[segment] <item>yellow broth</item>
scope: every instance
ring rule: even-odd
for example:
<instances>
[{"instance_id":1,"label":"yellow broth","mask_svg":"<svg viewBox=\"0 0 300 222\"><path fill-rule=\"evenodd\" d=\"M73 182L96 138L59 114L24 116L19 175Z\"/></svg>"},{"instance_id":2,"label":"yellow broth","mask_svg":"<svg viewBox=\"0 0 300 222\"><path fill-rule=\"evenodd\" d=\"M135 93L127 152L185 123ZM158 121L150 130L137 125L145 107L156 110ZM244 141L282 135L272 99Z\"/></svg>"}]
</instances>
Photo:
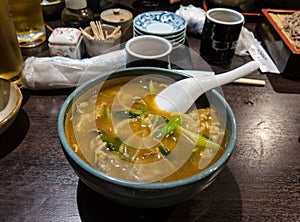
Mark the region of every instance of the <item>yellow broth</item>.
<instances>
[{"instance_id":1,"label":"yellow broth","mask_svg":"<svg viewBox=\"0 0 300 222\"><path fill-rule=\"evenodd\" d=\"M120 77L108 81L98 90L93 89L80 96L67 113L65 124L65 132L70 145L82 159L94 167L109 175L129 180L143 182L164 182L177 180L192 176L206 169L218 160L224 152L225 146L225 130L221 119L213 108L209 107L193 110L186 114L166 112L158 109L154 101L155 95L171 82L162 79L144 78L132 81L133 77ZM154 174L157 170L158 174L170 167L170 172L154 178L160 179L152 179L152 175L148 175L143 178L142 171L133 166L149 164L149 168L153 168L151 164L161 161L162 159L167 163L152 171L146 170ZM168 159L176 147L192 149L183 155L188 155L187 160L177 166L177 160ZM157 137L164 126L175 119L180 120L180 124L164 136ZM198 144L194 137L184 132L191 132L197 138L204 138L214 145L204 147ZM144 146L144 141L151 147L138 147ZM116 168L122 168L118 173Z\"/></svg>"}]
</instances>

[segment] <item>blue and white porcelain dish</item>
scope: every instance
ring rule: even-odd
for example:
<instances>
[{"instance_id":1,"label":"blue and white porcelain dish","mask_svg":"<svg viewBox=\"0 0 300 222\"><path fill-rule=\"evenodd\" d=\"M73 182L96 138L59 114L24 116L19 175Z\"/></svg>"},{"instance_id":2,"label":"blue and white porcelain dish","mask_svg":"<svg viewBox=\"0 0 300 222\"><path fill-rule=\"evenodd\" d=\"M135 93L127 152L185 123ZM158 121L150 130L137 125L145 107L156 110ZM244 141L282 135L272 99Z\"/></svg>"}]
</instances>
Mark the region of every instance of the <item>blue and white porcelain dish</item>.
<instances>
[{"instance_id":1,"label":"blue and white porcelain dish","mask_svg":"<svg viewBox=\"0 0 300 222\"><path fill-rule=\"evenodd\" d=\"M182 17L172 12L166 11L150 11L148 12L142 13L135 17L133 24L136 29L141 31L142 32L150 34L169 35L171 35L182 31L186 29L187 23L187 21Z\"/></svg>"}]
</instances>

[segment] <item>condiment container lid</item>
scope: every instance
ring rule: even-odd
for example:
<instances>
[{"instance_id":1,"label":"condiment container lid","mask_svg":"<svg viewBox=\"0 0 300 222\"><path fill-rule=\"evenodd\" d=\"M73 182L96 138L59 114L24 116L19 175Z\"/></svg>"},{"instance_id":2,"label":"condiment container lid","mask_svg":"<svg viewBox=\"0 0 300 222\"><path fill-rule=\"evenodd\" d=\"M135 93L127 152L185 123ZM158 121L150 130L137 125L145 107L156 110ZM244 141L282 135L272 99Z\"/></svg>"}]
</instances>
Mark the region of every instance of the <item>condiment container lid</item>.
<instances>
[{"instance_id":1,"label":"condiment container lid","mask_svg":"<svg viewBox=\"0 0 300 222\"><path fill-rule=\"evenodd\" d=\"M78 42L81 36L81 32L79 29L75 28L70 28L58 27L60 28L55 28L48 39L49 43L53 44L70 45L76 45Z\"/></svg>"},{"instance_id":2,"label":"condiment container lid","mask_svg":"<svg viewBox=\"0 0 300 222\"><path fill-rule=\"evenodd\" d=\"M132 19L133 17L132 13L129 11L125 9L117 8L113 8L115 9L108 9L102 12L100 16L102 20L107 21L105 22L120 23L125 22Z\"/></svg>"},{"instance_id":3,"label":"condiment container lid","mask_svg":"<svg viewBox=\"0 0 300 222\"><path fill-rule=\"evenodd\" d=\"M65 0L66 9L67 8L76 10L86 8L87 6L87 1L85 0Z\"/></svg>"}]
</instances>

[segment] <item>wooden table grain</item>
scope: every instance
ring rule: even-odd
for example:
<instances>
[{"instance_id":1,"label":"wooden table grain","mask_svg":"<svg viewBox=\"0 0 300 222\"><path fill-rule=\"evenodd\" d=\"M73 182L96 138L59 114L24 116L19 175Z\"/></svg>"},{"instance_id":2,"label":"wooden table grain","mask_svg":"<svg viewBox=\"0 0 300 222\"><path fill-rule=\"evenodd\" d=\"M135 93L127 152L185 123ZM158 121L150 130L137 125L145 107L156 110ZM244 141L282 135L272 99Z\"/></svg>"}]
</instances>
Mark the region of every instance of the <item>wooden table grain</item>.
<instances>
[{"instance_id":1,"label":"wooden table grain","mask_svg":"<svg viewBox=\"0 0 300 222\"><path fill-rule=\"evenodd\" d=\"M140 209L123 206L105 199L86 186L76 175L64 156L58 136L57 127L57 118L61 105L72 90L47 91L47 92L23 90L24 99L22 107L16 120L9 130L0 136L0 221L44 222L101 221L176 221L180 222L189 221L226 221L230 222L249 221L300 221L300 95L289 89L289 93L278 93L269 80L275 74L265 75L257 71L249 76L265 80L267 84L263 87L249 85L229 84L222 87L223 94L235 113L238 130L237 143L234 152L225 169L213 184L194 198L181 204L164 208L152 209ZM234 57L230 64L219 66L211 66L216 73L226 71L246 63L251 58L247 57ZM198 37L188 37L190 47L197 51L200 41ZM277 81L287 82L283 77L276 76ZM291 80L297 87L299 82Z\"/></svg>"}]
</instances>

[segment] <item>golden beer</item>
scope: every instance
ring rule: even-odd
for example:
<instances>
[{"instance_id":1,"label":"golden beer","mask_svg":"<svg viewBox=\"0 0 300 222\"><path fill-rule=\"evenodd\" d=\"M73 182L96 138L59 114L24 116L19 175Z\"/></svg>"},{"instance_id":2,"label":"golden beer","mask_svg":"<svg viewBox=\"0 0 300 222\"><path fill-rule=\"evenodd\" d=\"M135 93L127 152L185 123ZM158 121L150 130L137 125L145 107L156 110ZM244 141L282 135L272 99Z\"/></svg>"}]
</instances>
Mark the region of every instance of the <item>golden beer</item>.
<instances>
[{"instance_id":1,"label":"golden beer","mask_svg":"<svg viewBox=\"0 0 300 222\"><path fill-rule=\"evenodd\" d=\"M8 79L14 81L19 79L23 66L23 60L22 56L21 51L18 44L15 28L11 17L9 14L7 0L0 0L1 5L0 10L0 47L1 51L0 56L0 78Z\"/></svg>"},{"instance_id":2,"label":"golden beer","mask_svg":"<svg viewBox=\"0 0 300 222\"><path fill-rule=\"evenodd\" d=\"M46 40L46 36L43 17L41 5L41 0L8 0L11 10L12 15L14 19L15 26L20 47L33 47L41 44Z\"/></svg>"}]
</instances>

